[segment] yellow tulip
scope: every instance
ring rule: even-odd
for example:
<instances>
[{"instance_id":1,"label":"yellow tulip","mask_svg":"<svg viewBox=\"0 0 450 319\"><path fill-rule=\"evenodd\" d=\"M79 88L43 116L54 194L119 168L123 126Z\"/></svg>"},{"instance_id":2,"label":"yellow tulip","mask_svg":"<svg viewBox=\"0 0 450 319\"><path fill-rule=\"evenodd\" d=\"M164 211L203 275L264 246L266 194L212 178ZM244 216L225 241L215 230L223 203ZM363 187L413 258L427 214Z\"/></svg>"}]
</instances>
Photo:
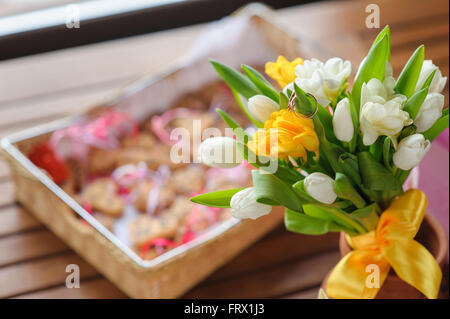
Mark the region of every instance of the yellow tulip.
<instances>
[{"instance_id":1,"label":"yellow tulip","mask_svg":"<svg viewBox=\"0 0 450 319\"><path fill-rule=\"evenodd\" d=\"M276 62L267 62L265 66L265 70L266 74L276 81L279 85L283 88L288 84L294 81L296 77L295 72L296 65L303 64L303 60L301 58L297 58L290 62L283 56L279 56Z\"/></svg>"},{"instance_id":2,"label":"yellow tulip","mask_svg":"<svg viewBox=\"0 0 450 319\"><path fill-rule=\"evenodd\" d=\"M306 119L300 114L290 110L285 109L272 113L269 119L265 122L264 129L259 129L248 144L248 146L256 155L276 157L287 160L289 156L296 158L301 157L306 163L307 159L307 154L306 150L313 152L318 156L319 145L319 141L316 133L314 129L314 122L310 119Z\"/></svg>"}]
</instances>

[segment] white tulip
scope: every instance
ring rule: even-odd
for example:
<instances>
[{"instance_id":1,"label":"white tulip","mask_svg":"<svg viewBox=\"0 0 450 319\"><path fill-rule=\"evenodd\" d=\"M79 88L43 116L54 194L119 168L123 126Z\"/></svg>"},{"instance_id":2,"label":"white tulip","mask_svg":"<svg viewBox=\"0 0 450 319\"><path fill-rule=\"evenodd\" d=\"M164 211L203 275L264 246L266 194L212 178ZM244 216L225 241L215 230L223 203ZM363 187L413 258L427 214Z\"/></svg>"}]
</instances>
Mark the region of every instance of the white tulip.
<instances>
[{"instance_id":1,"label":"white tulip","mask_svg":"<svg viewBox=\"0 0 450 319\"><path fill-rule=\"evenodd\" d=\"M399 133L403 127L412 123L408 113L402 110L406 97L400 94L394 94L393 90L395 83L392 77L388 76L383 83L377 79L373 78L369 82L362 85L361 94L361 101L360 124L364 145L372 145L380 135L386 135L392 138Z\"/></svg>"},{"instance_id":2,"label":"white tulip","mask_svg":"<svg viewBox=\"0 0 450 319\"><path fill-rule=\"evenodd\" d=\"M344 83L351 73L351 65L350 61L343 61L341 58L335 57L326 61L323 66L324 86L324 90L326 94L330 100L334 100L340 92Z\"/></svg>"},{"instance_id":3,"label":"white tulip","mask_svg":"<svg viewBox=\"0 0 450 319\"><path fill-rule=\"evenodd\" d=\"M398 146L398 150L394 153L393 157L393 161L395 165L399 168L403 170L409 170L417 166L426 154L431 146L431 142L425 139L422 134L413 134L401 140Z\"/></svg>"},{"instance_id":4,"label":"white tulip","mask_svg":"<svg viewBox=\"0 0 450 319\"><path fill-rule=\"evenodd\" d=\"M255 95L248 100L248 110L251 116L263 123L269 119L271 113L279 110L280 108L278 104L268 97L263 95Z\"/></svg>"},{"instance_id":5,"label":"white tulip","mask_svg":"<svg viewBox=\"0 0 450 319\"><path fill-rule=\"evenodd\" d=\"M347 79L351 72L351 63L348 61L344 61L339 58L335 57L328 60L325 64L317 59L305 60L303 65L298 65L295 70L296 74L296 78L295 83L306 92L312 94L317 100L319 104L325 107L330 103L330 101L335 99L342 89L344 81Z\"/></svg>"},{"instance_id":6,"label":"white tulip","mask_svg":"<svg viewBox=\"0 0 450 319\"><path fill-rule=\"evenodd\" d=\"M296 76L295 83L303 90L307 93L311 94L317 99L318 103L324 107L328 105L330 101L325 93L324 88L323 66L322 62L316 59L310 60L305 60L303 65L298 65L295 70Z\"/></svg>"},{"instance_id":7,"label":"white tulip","mask_svg":"<svg viewBox=\"0 0 450 319\"><path fill-rule=\"evenodd\" d=\"M271 206L263 204L257 202L253 191L253 187L250 187L240 191L233 195L230 202L231 212L232 216L239 219L247 219L245 218L255 219L268 214L271 212L272 208Z\"/></svg>"},{"instance_id":8,"label":"white tulip","mask_svg":"<svg viewBox=\"0 0 450 319\"><path fill-rule=\"evenodd\" d=\"M227 137L213 137L205 140L201 143L198 149L198 153L199 161L204 164L208 166L220 168L232 168L237 166L244 160L236 148L236 142L233 138Z\"/></svg>"},{"instance_id":9,"label":"white tulip","mask_svg":"<svg viewBox=\"0 0 450 319\"><path fill-rule=\"evenodd\" d=\"M420 133L425 131L432 127L433 124L441 117L443 108L444 107L445 99L443 95L439 93L429 93L426 97L418 112L418 113L414 121L415 126L418 127L416 131Z\"/></svg>"},{"instance_id":10,"label":"white tulip","mask_svg":"<svg viewBox=\"0 0 450 319\"><path fill-rule=\"evenodd\" d=\"M432 60L424 60L422 67L416 87L416 91L420 90L423 84L430 74L436 69L436 72L430 84L429 89L429 93L441 93L445 86L448 77L443 77L441 72L437 66L433 64Z\"/></svg>"},{"instance_id":11,"label":"white tulip","mask_svg":"<svg viewBox=\"0 0 450 319\"><path fill-rule=\"evenodd\" d=\"M380 103L368 102L362 106L360 117L360 125L363 138L363 145L370 145L374 143L380 135L385 135L391 137L393 137L400 133L404 126L410 125L412 122L408 113L402 110L401 98L394 98L383 104Z\"/></svg>"},{"instance_id":12,"label":"white tulip","mask_svg":"<svg viewBox=\"0 0 450 319\"><path fill-rule=\"evenodd\" d=\"M402 103L406 101L406 96L399 94L394 94L395 79L391 76L387 76L383 82L373 77L368 83L363 83L361 90L361 98L360 105L362 106L368 102L371 102L383 104L392 99L397 98Z\"/></svg>"},{"instance_id":13,"label":"white tulip","mask_svg":"<svg viewBox=\"0 0 450 319\"><path fill-rule=\"evenodd\" d=\"M353 124L350 110L350 106L348 98L343 98L337 105L335 109L332 122L333 122L333 128L335 136L341 141L346 142L350 142L353 137L354 132L354 128Z\"/></svg>"},{"instance_id":14,"label":"white tulip","mask_svg":"<svg viewBox=\"0 0 450 319\"><path fill-rule=\"evenodd\" d=\"M304 180L304 186L307 193L312 197L318 201L325 204L332 204L336 200L337 196L334 187L334 180L327 175L318 172L314 172L306 177Z\"/></svg>"},{"instance_id":15,"label":"white tulip","mask_svg":"<svg viewBox=\"0 0 450 319\"><path fill-rule=\"evenodd\" d=\"M393 70L392 66L389 61L386 61L385 66L385 78L389 77L393 77Z\"/></svg>"}]
</instances>

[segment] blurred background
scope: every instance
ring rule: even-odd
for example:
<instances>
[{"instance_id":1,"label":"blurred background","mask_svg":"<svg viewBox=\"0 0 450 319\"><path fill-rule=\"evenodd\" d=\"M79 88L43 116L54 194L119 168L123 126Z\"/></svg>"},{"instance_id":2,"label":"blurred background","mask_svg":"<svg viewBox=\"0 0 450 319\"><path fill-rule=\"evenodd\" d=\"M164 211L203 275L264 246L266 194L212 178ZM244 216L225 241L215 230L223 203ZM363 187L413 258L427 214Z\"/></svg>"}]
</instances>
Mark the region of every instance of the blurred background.
<instances>
[{"instance_id":1,"label":"blurred background","mask_svg":"<svg viewBox=\"0 0 450 319\"><path fill-rule=\"evenodd\" d=\"M0 59L5 59L103 41L195 24L216 20L231 13L240 7L251 2L246 0L101 0L0 0L0 55ZM315 0L267 0L262 2L274 8L282 8L311 2ZM79 28L74 32L66 27L66 22L70 23L71 18L78 19L83 28Z\"/></svg>"}]
</instances>

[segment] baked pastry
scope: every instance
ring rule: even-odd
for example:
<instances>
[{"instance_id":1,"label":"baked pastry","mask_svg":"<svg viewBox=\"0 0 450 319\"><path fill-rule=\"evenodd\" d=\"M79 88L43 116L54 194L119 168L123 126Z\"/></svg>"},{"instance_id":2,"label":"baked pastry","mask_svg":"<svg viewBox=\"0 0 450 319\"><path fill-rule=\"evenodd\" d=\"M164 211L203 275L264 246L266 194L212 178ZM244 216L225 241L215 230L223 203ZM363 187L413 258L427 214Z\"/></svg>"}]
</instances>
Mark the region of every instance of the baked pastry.
<instances>
[{"instance_id":1,"label":"baked pastry","mask_svg":"<svg viewBox=\"0 0 450 319\"><path fill-rule=\"evenodd\" d=\"M93 211L98 211L115 217L119 217L122 213L124 208L124 203L122 199L118 193L118 187L116 183L109 178L98 178L86 186L81 195L80 194L80 199L83 205L90 205Z\"/></svg>"}]
</instances>

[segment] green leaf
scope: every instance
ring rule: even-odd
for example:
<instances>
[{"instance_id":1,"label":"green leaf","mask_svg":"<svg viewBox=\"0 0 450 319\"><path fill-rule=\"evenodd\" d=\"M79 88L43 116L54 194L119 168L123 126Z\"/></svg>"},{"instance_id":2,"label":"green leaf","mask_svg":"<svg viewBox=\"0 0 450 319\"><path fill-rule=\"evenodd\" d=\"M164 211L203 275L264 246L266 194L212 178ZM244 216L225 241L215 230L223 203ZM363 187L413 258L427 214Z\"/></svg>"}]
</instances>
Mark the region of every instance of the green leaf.
<instances>
[{"instance_id":1,"label":"green leaf","mask_svg":"<svg viewBox=\"0 0 450 319\"><path fill-rule=\"evenodd\" d=\"M382 158L383 145L382 145L380 141L383 138L381 137L379 138L378 138L376 142L370 145L369 150L377 162L380 162Z\"/></svg>"},{"instance_id":2,"label":"green leaf","mask_svg":"<svg viewBox=\"0 0 450 319\"><path fill-rule=\"evenodd\" d=\"M303 114L307 115L311 114L315 111L316 107L316 103L315 99L310 96L304 91L294 83L294 88L297 97L295 107L297 111ZM326 137L330 142L340 144L334 134L332 122L332 116L325 108L318 104L317 112L315 116L319 118L325 131Z\"/></svg>"},{"instance_id":3,"label":"green leaf","mask_svg":"<svg viewBox=\"0 0 450 319\"><path fill-rule=\"evenodd\" d=\"M297 102L295 106L296 110L301 113L307 115L311 114L315 111L316 107L316 102L314 98L309 95L303 90L294 82L294 90L296 94Z\"/></svg>"},{"instance_id":4,"label":"green leaf","mask_svg":"<svg viewBox=\"0 0 450 319\"><path fill-rule=\"evenodd\" d=\"M369 231L373 230L377 227L379 218L378 214L380 210L377 204L375 203L370 205L363 208L358 209L354 211L350 214L350 217L356 220L365 227Z\"/></svg>"},{"instance_id":5,"label":"green leaf","mask_svg":"<svg viewBox=\"0 0 450 319\"><path fill-rule=\"evenodd\" d=\"M349 151L352 153L356 152L355 151L358 137L359 125L359 119L358 115L359 113L354 103L351 93L348 93L347 96L349 103L350 112L354 129L353 139L349 142Z\"/></svg>"},{"instance_id":6,"label":"green leaf","mask_svg":"<svg viewBox=\"0 0 450 319\"><path fill-rule=\"evenodd\" d=\"M376 78L382 81L384 80L386 64L389 58L390 46L390 38L388 29L382 31L379 39L377 39L369 51L367 56L360 66L353 85L352 93L353 101L359 117L361 93L361 90L363 83L367 83L371 78Z\"/></svg>"},{"instance_id":7,"label":"green leaf","mask_svg":"<svg viewBox=\"0 0 450 319\"><path fill-rule=\"evenodd\" d=\"M280 91L279 95L280 105L280 109L285 109L287 108L289 103L289 98L282 92L284 91Z\"/></svg>"},{"instance_id":8,"label":"green leaf","mask_svg":"<svg viewBox=\"0 0 450 319\"><path fill-rule=\"evenodd\" d=\"M401 134L397 137L397 141L399 142L403 139L407 137L416 133L416 127L414 125L410 125L406 127L401 131Z\"/></svg>"},{"instance_id":9,"label":"green leaf","mask_svg":"<svg viewBox=\"0 0 450 319\"><path fill-rule=\"evenodd\" d=\"M449 115L448 113L445 115L441 116L441 118L436 121L432 127L425 132L423 134L425 138L426 139L432 142L436 138L447 128L449 127Z\"/></svg>"},{"instance_id":10,"label":"green leaf","mask_svg":"<svg viewBox=\"0 0 450 319\"><path fill-rule=\"evenodd\" d=\"M379 42L382 38L386 36L386 37L388 41L388 45L390 49L390 41L391 43L390 36L390 29L389 25L386 25L383 29L377 36L373 44L374 45ZM389 51L387 60L390 61L390 53Z\"/></svg>"},{"instance_id":11,"label":"green leaf","mask_svg":"<svg viewBox=\"0 0 450 319\"><path fill-rule=\"evenodd\" d=\"M262 93L264 95L270 98L277 103L279 103L279 94L277 90L256 70L250 66L244 64L242 67L243 70L247 76L253 83Z\"/></svg>"},{"instance_id":12,"label":"green leaf","mask_svg":"<svg viewBox=\"0 0 450 319\"><path fill-rule=\"evenodd\" d=\"M210 60L210 62L213 66L220 77L228 84L230 88L234 90L248 100L250 98L255 95L260 94L260 92L256 86L246 77L237 71L219 62L214 60Z\"/></svg>"},{"instance_id":13,"label":"green leaf","mask_svg":"<svg viewBox=\"0 0 450 319\"><path fill-rule=\"evenodd\" d=\"M412 170L404 170L398 169L398 172L397 177L399 181L402 185L404 184L409 175Z\"/></svg>"},{"instance_id":14,"label":"green leaf","mask_svg":"<svg viewBox=\"0 0 450 319\"><path fill-rule=\"evenodd\" d=\"M305 204L303 207L304 214L309 216L327 221L333 222L337 224L351 232L355 232L361 234L367 232L367 231L361 224L350 217L346 212L336 208L333 208L322 205L309 204Z\"/></svg>"},{"instance_id":15,"label":"green leaf","mask_svg":"<svg viewBox=\"0 0 450 319\"><path fill-rule=\"evenodd\" d=\"M409 113L410 117L414 120L416 117L428 93L428 87L426 87L416 92L407 100L403 109L405 111Z\"/></svg>"},{"instance_id":16,"label":"green leaf","mask_svg":"<svg viewBox=\"0 0 450 319\"><path fill-rule=\"evenodd\" d=\"M391 154L391 143L392 143L390 138L386 137L384 140L383 145L383 160L385 167L391 171L392 171L391 162L392 155Z\"/></svg>"},{"instance_id":17,"label":"green leaf","mask_svg":"<svg viewBox=\"0 0 450 319\"><path fill-rule=\"evenodd\" d=\"M358 162L357 157L352 154L348 153L344 153L339 156L338 162L339 164L342 168L343 173L351 179L355 184L359 185L362 183L361 178L359 171L359 166Z\"/></svg>"},{"instance_id":18,"label":"green leaf","mask_svg":"<svg viewBox=\"0 0 450 319\"><path fill-rule=\"evenodd\" d=\"M233 195L245 188L237 188L234 189L219 191L207 193L195 196L190 199L192 202L203 205L212 207L216 207L229 208L230 206L230 201Z\"/></svg>"},{"instance_id":19,"label":"green leaf","mask_svg":"<svg viewBox=\"0 0 450 319\"><path fill-rule=\"evenodd\" d=\"M261 156L257 156L253 151L249 149L247 145L239 141L236 146L238 150L244 159L250 164L255 167L263 170L267 173L272 174L284 181L290 184L292 184L300 180L304 179L304 176L297 171L296 170L281 166L277 159L272 159L268 157Z\"/></svg>"},{"instance_id":20,"label":"green leaf","mask_svg":"<svg viewBox=\"0 0 450 319\"><path fill-rule=\"evenodd\" d=\"M264 126L263 123L260 122L252 117L249 113L246 106L245 105L246 102L243 101L243 97L237 91L233 89L231 89L231 91L237 102L239 106L244 113L248 118L257 128L261 128Z\"/></svg>"},{"instance_id":21,"label":"green leaf","mask_svg":"<svg viewBox=\"0 0 450 319\"><path fill-rule=\"evenodd\" d=\"M308 194L306 192L304 186L304 180L301 180L292 185L292 187L295 192L300 199L301 199L302 203L318 203L316 204L320 203L317 201Z\"/></svg>"},{"instance_id":22,"label":"green leaf","mask_svg":"<svg viewBox=\"0 0 450 319\"><path fill-rule=\"evenodd\" d=\"M396 191L401 192L402 190L401 184L399 182L392 173L381 164L375 160L371 153L367 151L362 152L358 153L358 157L359 169L361 174L363 185L367 188L371 190L382 191Z\"/></svg>"},{"instance_id":23,"label":"green leaf","mask_svg":"<svg viewBox=\"0 0 450 319\"><path fill-rule=\"evenodd\" d=\"M308 203L320 205L322 205L323 204L316 200L308 194L307 193L304 187L304 180L302 180L292 185L292 187L294 191L301 200L303 204ZM331 204L326 205L334 208L346 208L352 205L353 204L349 201L345 200L346 201L337 201Z\"/></svg>"},{"instance_id":24,"label":"green leaf","mask_svg":"<svg viewBox=\"0 0 450 319\"><path fill-rule=\"evenodd\" d=\"M271 174L264 173L259 170L253 170L252 175L254 188L254 192L257 202L270 205L277 205L284 206L290 209L297 211L301 209L302 202L294 192L290 186L275 176Z\"/></svg>"},{"instance_id":25,"label":"green leaf","mask_svg":"<svg viewBox=\"0 0 450 319\"><path fill-rule=\"evenodd\" d=\"M339 158L339 164L342 168L343 172L359 189L362 192L372 201L376 201L378 198L377 192L367 189L362 183L359 167L358 159L356 155L349 153L343 153Z\"/></svg>"},{"instance_id":26,"label":"green leaf","mask_svg":"<svg viewBox=\"0 0 450 319\"><path fill-rule=\"evenodd\" d=\"M247 134L243 128L230 116L224 111L217 107L216 111L225 123L231 128L238 139L244 143L246 143L252 139L251 135Z\"/></svg>"},{"instance_id":27,"label":"green leaf","mask_svg":"<svg viewBox=\"0 0 450 319\"><path fill-rule=\"evenodd\" d=\"M288 209L286 209L284 218L285 224L286 229L292 232L309 235L320 235L325 234L332 231L336 232L343 231L343 228L335 223L330 221L323 220L305 215L305 214Z\"/></svg>"},{"instance_id":28,"label":"green leaf","mask_svg":"<svg viewBox=\"0 0 450 319\"><path fill-rule=\"evenodd\" d=\"M339 198L347 199L353 203L357 208L363 208L366 204L365 200L361 197L359 193L353 186L349 178L341 173L336 173L335 184L335 191Z\"/></svg>"},{"instance_id":29,"label":"green leaf","mask_svg":"<svg viewBox=\"0 0 450 319\"><path fill-rule=\"evenodd\" d=\"M430 86L434 76L437 70L437 68L433 70L424 82L421 88L422 89L426 88Z\"/></svg>"},{"instance_id":30,"label":"green leaf","mask_svg":"<svg viewBox=\"0 0 450 319\"><path fill-rule=\"evenodd\" d=\"M424 59L425 54L424 45L420 45L412 55L406 64L399 76L395 87L394 88L395 92L402 94L409 98L411 97L415 90Z\"/></svg>"}]
</instances>

